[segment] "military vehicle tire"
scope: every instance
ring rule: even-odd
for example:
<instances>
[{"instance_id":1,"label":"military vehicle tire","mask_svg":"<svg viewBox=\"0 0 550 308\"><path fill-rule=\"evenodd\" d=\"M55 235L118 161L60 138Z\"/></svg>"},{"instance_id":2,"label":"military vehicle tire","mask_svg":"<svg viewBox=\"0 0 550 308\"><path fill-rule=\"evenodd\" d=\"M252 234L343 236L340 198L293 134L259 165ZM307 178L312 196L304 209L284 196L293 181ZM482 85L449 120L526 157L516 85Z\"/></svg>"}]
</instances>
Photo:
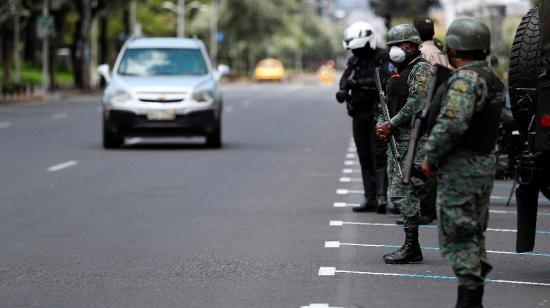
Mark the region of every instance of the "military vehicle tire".
<instances>
[{"instance_id":1,"label":"military vehicle tire","mask_svg":"<svg viewBox=\"0 0 550 308\"><path fill-rule=\"evenodd\" d=\"M517 88L536 88L537 83L537 79L540 73L540 66L538 65L540 50L539 13L538 8L533 8L523 17L521 22L517 29L511 51L509 70L509 78L510 100L513 112L515 106L517 106L521 99L525 97L525 93L513 90ZM529 96L535 102L537 97L532 92ZM526 126L521 128L526 130Z\"/></svg>"}]
</instances>

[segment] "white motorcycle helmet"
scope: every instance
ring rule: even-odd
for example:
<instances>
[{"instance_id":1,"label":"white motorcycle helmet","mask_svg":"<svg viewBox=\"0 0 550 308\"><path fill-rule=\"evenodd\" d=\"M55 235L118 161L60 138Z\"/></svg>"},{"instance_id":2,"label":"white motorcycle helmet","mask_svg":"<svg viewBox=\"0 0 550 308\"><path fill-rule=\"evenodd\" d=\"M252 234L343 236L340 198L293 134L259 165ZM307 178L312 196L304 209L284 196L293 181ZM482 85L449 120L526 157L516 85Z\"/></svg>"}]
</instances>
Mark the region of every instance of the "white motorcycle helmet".
<instances>
[{"instance_id":1,"label":"white motorcycle helmet","mask_svg":"<svg viewBox=\"0 0 550 308\"><path fill-rule=\"evenodd\" d=\"M354 22L345 29L344 34L343 47L349 50L364 48L368 43L371 49L375 49L377 45L377 39L375 34L374 29L370 23L361 21Z\"/></svg>"}]
</instances>

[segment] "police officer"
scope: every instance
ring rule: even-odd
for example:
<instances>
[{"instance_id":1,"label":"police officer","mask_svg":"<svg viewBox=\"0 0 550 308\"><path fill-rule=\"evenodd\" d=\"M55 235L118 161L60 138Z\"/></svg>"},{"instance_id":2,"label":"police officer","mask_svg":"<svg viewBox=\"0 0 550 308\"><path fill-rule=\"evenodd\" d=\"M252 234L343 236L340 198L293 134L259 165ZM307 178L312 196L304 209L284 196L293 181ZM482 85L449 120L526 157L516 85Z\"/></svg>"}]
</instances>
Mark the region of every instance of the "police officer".
<instances>
[{"instance_id":1,"label":"police officer","mask_svg":"<svg viewBox=\"0 0 550 308\"><path fill-rule=\"evenodd\" d=\"M410 24L401 24L390 29L387 35L387 44L390 48L389 56L396 69L389 79L387 87L388 105L391 118L388 122L380 118L377 127L377 135L386 140L392 133L395 138L399 152L401 156L398 162L394 162L390 154L388 161L388 174L390 179L389 192L390 199L399 209L404 220L405 242L401 248L383 257L385 263L395 264L412 263L420 263L423 259L418 239L418 228L420 221L420 203L419 196L425 182L418 178L413 178L409 185L404 185L398 172L395 163L401 164L407 150L408 146L412 117L423 109L424 103L426 97L431 75L431 64L421 56L419 48L421 42L419 34L415 27ZM419 150L423 146L426 136L419 140ZM422 159L418 158L415 162L419 169ZM418 153L418 157L422 157L423 153Z\"/></svg>"},{"instance_id":2,"label":"police officer","mask_svg":"<svg viewBox=\"0 0 550 308\"><path fill-rule=\"evenodd\" d=\"M478 19L462 18L454 21L450 26L446 35L449 60L455 68L445 86L439 112L425 147L426 155L421 169L427 177L438 176L437 203L440 247L443 257L450 262L458 279L458 298L456 307L482 307L483 286L485 277L492 268L487 261L484 232L487 227L489 202L496 168L494 151L504 95L504 87L500 80L493 74L485 60L490 50L490 29Z\"/></svg>"},{"instance_id":3,"label":"police officer","mask_svg":"<svg viewBox=\"0 0 550 308\"><path fill-rule=\"evenodd\" d=\"M386 152L386 145L376 137L374 129L376 108L379 100L378 95L373 77L375 68L389 64L387 51L377 47L377 39L373 28L368 22L354 22L345 30L343 44L346 49L351 50L353 54L349 59L345 70L340 80L339 87L336 97L339 103L346 102L348 113L352 118L352 129L361 167L365 199L359 207L353 208L353 212L369 212L376 211L382 214L386 213L387 195Z\"/></svg>"}]
</instances>

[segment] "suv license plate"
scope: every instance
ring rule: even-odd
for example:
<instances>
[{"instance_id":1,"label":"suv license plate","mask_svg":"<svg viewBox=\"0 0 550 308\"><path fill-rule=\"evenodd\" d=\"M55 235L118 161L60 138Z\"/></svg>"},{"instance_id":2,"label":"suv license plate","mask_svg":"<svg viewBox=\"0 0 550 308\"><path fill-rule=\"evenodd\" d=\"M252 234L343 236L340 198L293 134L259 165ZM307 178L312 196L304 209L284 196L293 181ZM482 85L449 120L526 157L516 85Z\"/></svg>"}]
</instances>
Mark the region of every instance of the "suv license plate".
<instances>
[{"instance_id":1,"label":"suv license plate","mask_svg":"<svg viewBox=\"0 0 550 308\"><path fill-rule=\"evenodd\" d=\"M172 110L152 110L147 112L147 118L148 120L159 121L165 121L174 120L176 117L175 112Z\"/></svg>"}]
</instances>

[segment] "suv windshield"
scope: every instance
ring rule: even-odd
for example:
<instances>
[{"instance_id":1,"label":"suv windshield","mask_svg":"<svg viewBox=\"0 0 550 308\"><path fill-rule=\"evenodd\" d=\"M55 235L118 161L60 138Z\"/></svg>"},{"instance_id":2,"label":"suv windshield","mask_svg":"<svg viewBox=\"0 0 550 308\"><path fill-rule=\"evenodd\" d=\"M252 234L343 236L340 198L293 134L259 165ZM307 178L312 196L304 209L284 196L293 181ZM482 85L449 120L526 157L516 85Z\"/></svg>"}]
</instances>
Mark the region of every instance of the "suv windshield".
<instances>
[{"instance_id":1,"label":"suv windshield","mask_svg":"<svg viewBox=\"0 0 550 308\"><path fill-rule=\"evenodd\" d=\"M141 76L159 76L192 75L204 75L208 73L207 68L201 53L200 49L166 48L129 48L125 52L118 70L118 73L122 75Z\"/></svg>"}]
</instances>

